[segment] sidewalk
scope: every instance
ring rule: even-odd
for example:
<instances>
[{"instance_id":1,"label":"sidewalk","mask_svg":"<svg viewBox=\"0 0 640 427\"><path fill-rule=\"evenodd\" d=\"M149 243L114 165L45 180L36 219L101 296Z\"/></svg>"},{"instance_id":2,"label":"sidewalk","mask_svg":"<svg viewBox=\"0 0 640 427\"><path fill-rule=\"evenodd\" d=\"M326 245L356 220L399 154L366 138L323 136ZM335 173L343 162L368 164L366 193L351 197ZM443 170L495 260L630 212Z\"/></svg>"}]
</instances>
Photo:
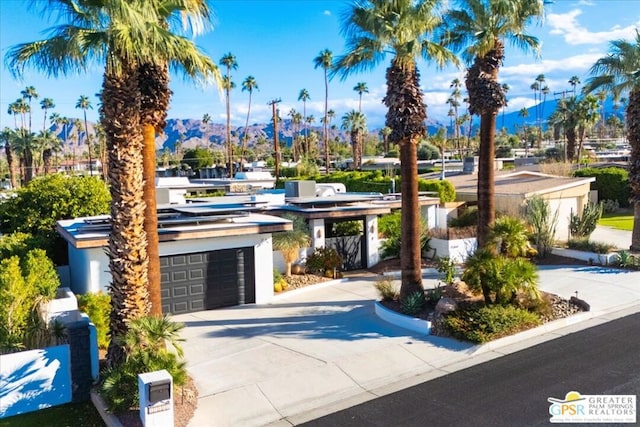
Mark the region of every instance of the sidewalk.
<instances>
[{"instance_id":1,"label":"sidewalk","mask_svg":"<svg viewBox=\"0 0 640 427\"><path fill-rule=\"evenodd\" d=\"M417 335L380 320L374 313L373 305L376 295L373 285L374 277L328 282L281 295L272 305L236 307L175 316L174 320L186 323L184 348L189 372L199 389L199 405L189 426L261 426L265 425L284 426L294 425L509 353L629 314L640 311L640 272L630 272L600 267L569 267L545 266L540 269L540 288L567 298L576 294L591 305L591 311L483 345L474 345L446 338ZM431 286L435 278L425 277L425 286Z\"/></svg>"}]
</instances>

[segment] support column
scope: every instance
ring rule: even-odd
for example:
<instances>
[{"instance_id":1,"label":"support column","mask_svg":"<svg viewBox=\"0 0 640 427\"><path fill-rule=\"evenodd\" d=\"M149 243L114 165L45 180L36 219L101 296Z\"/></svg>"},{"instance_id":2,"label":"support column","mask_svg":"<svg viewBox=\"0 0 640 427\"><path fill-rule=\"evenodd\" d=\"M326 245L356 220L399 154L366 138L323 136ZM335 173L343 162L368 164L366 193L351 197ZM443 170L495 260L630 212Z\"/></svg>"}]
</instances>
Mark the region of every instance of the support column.
<instances>
[{"instance_id":1,"label":"support column","mask_svg":"<svg viewBox=\"0 0 640 427\"><path fill-rule=\"evenodd\" d=\"M365 221L366 254L366 264L365 268L371 268L379 262L379 241L378 236L377 215L367 215Z\"/></svg>"},{"instance_id":2,"label":"support column","mask_svg":"<svg viewBox=\"0 0 640 427\"><path fill-rule=\"evenodd\" d=\"M325 222L322 218L320 219L313 219L309 221L309 224L312 236L312 248L316 248L325 247Z\"/></svg>"}]
</instances>

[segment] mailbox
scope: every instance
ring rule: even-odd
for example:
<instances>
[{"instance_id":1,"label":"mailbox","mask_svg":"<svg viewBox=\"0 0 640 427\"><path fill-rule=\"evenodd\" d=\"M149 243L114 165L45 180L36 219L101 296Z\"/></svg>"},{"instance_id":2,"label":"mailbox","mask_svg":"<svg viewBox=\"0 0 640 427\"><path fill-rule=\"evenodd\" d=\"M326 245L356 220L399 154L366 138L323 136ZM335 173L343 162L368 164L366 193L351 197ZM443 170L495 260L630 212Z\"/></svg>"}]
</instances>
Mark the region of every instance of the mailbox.
<instances>
[{"instance_id":1,"label":"mailbox","mask_svg":"<svg viewBox=\"0 0 640 427\"><path fill-rule=\"evenodd\" d=\"M148 383L148 400L151 405L160 401L167 400L171 398L171 380L165 379Z\"/></svg>"},{"instance_id":2,"label":"mailbox","mask_svg":"<svg viewBox=\"0 0 640 427\"><path fill-rule=\"evenodd\" d=\"M171 375L165 370L156 371L138 374L139 410L140 419L145 427L174 427L174 415L172 389L173 383Z\"/></svg>"}]
</instances>

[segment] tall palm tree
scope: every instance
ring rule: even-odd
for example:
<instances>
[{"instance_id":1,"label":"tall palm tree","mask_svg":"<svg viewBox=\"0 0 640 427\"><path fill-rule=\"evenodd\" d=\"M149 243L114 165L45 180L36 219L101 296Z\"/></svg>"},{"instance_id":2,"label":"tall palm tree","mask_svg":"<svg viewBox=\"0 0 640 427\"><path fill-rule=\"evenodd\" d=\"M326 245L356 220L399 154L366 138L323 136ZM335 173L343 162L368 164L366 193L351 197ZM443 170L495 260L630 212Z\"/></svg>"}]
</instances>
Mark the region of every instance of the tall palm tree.
<instances>
[{"instance_id":1,"label":"tall palm tree","mask_svg":"<svg viewBox=\"0 0 640 427\"><path fill-rule=\"evenodd\" d=\"M367 127L366 120L366 116L362 113L352 109L351 111L342 116L342 123L341 128L349 132L353 155L353 161L352 166L354 170L359 170L362 165L362 137L366 131Z\"/></svg>"},{"instance_id":2,"label":"tall palm tree","mask_svg":"<svg viewBox=\"0 0 640 427\"><path fill-rule=\"evenodd\" d=\"M457 50L462 50L462 58L471 65L466 74L465 81L469 97L469 108L471 114L480 116L480 138L478 184L478 243L481 248L485 243L488 232L495 219L495 134L497 113L506 103L505 93L498 81L499 69L504 59L504 44L506 39L525 50L531 49L535 51L540 47L537 38L523 32L532 19L542 18L544 11L544 0L457 0L458 8L448 12L445 21L448 27L444 40Z\"/></svg>"},{"instance_id":3,"label":"tall palm tree","mask_svg":"<svg viewBox=\"0 0 640 427\"><path fill-rule=\"evenodd\" d=\"M329 174L330 162L329 140L328 135L328 91L329 71L332 65L333 56L331 51L329 49L325 49L320 52L318 56L314 58L314 68L322 68L324 71L325 96L323 125L323 140L325 156L325 163L326 173Z\"/></svg>"},{"instance_id":4,"label":"tall palm tree","mask_svg":"<svg viewBox=\"0 0 640 427\"><path fill-rule=\"evenodd\" d=\"M523 107L519 112L518 114L522 119L522 127L524 136L524 140L525 156L526 158L528 155L528 151L529 143L527 133L527 128L526 119L529 115L528 109Z\"/></svg>"},{"instance_id":5,"label":"tall palm tree","mask_svg":"<svg viewBox=\"0 0 640 427\"><path fill-rule=\"evenodd\" d=\"M304 88L300 90L298 97L298 101L303 101L303 109L302 116L304 121L305 121L304 125L304 129L305 133L304 138L305 151L306 155L309 155L309 146L308 137L309 132L306 119L307 118L306 109L306 102L310 99L310 95L307 89Z\"/></svg>"},{"instance_id":6,"label":"tall palm tree","mask_svg":"<svg viewBox=\"0 0 640 427\"><path fill-rule=\"evenodd\" d=\"M391 134L392 130L388 126L384 126L380 131L380 135L382 136L383 142L383 147L385 154L388 153L389 149L389 135Z\"/></svg>"},{"instance_id":7,"label":"tall palm tree","mask_svg":"<svg viewBox=\"0 0 640 427\"><path fill-rule=\"evenodd\" d=\"M630 250L640 250L640 31L636 30L635 37L631 40L615 40L610 42L609 51L607 55L597 60L590 70L591 77L587 82L584 91L590 93L602 88L609 91L616 98L628 93L628 102L626 110L627 138L631 147L631 154L629 176L629 183L631 190L631 199L634 209L634 220Z\"/></svg>"},{"instance_id":8,"label":"tall palm tree","mask_svg":"<svg viewBox=\"0 0 640 427\"><path fill-rule=\"evenodd\" d=\"M387 92L383 101L387 108L386 125L392 129L390 140L399 144L402 180L401 187L402 195L401 272L402 280L400 297L403 301L412 294L423 291L421 272L420 223L417 177L417 145L425 133L426 108L423 99L423 94L419 84L419 73L416 62L419 57L430 60L443 67L448 61L455 61L455 56L430 38L442 23L438 8L441 2L434 0L399 0L390 2L386 0L368 0L354 3L343 21L342 31L346 39L347 53L338 58L335 65L336 72L345 77L353 72L370 69L381 62L389 52L392 56L391 63L386 72Z\"/></svg>"},{"instance_id":9,"label":"tall palm tree","mask_svg":"<svg viewBox=\"0 0 640 427\"><path fill-rule=\"evenodd\" d=\"M84 132L85 142L88 148L89 170L89 175L92 175L92 166L91 143L91 139L89 135L89 131L86 113L87 109L93 109L91 102L87 96L81 95L76 103L75 108L83 110L84 126Z\"/></svg>"},{"instance_id":10,"label":"tall palm tree","mask_svg":"<svg viewBox=\"0 0 640 427\"><path fill-rule=\"evenodd\" d=\"M233 146L231 138L230 115L230 92L235 86L231 79L231 70L237 69L238 65L235 55L229 52L220 59L219 63L226 68L225 78L223 82L223 89L225 93L226 119L227 158L228 156L229 177L233 179Z\"/></svg>"},{"instance_id":11,"label":"tall palm tree","mask_svg":"<svg viewBox=\"0 0 640 427\"><path fill-rule=\"evenodd\" d=\"M248 125L250 116L251 108L252 94L254 90L259 90L259 88L256 79L252 76L248 76L242 83L242 91L245 91L249 92L249 99L246 120L245 124L245 128L241 150L241 171L242 169L242 163L244 159L246 146L247 146L248 134Z\"/></svg>"},{"instance_id":12,"label":"tall palm tree","mask_svg":"<svg viewBox=\"0 0 640 427\"><path fill-rule=\"evenodd\" d=\"M148 270L148 289L151 315L158 317L162 316L161 290L161 281L157 216L157 204L155 188L156 154L155 136L164 132L171 94L168 68L169 64L189 78L201 80L209 75L219 82L218 69L210 59L204 55L192 44L188 43L188 39L178 38L178 41L186 42L179 54L170 54L166 57L159 55L153 60L148 59L138 66L139 85L141 96L141 121L144 147L143 158L143 168L145 212L144 227L147 236ZM168 2L164 0L155 0L146 6L152 5L157 13L157 22L161 27L183 32L186 30L194 35L207 28L211 18L211 13L205 0L183 0L176 2Z\"/></svg>"},{"instance_id":13,"label":"tall palm tree","mask_svg":"<svg viewBox=\"0 0 640 427\"><path fill-rule=\"evenodd\" d=\"M29 86L20 92L23 98L24 99L28 100L29 110L28 109L29 114L29 118L28 127L30 133L32 131L31 108L31 103L32 99L38 99L39 95L36 90L34 86Z\"/></svg>"},{"instance_id":14,"label":"tall palm tree","mask_svg":"<svg viewBox=\"0 0 640 427\"><path fill-rule=\"evenodd\" d=\"M18 75L24 65L32 65L53 76L86 70L91 63L98 61L105 65L100 113L107 141L109 182L112 199L111 210L111 230L108 246L109 263L112 279L110 289L112 306L110 326L112 337L123 337L131 320L146 315L149 310L147 282L148 272L147 238L144 229L144 217L145 211L142 164L144 147L141 112L140 64L174 61L177 58L192 66L206 64L210 70L217 67L207 58L200 54L190 38L173 34L162 21L165 8L161 1L125 0L98 0L91 2L69 2L60 0L49 2L44 7L57 6L65 23L52 29L50 39L14 46L7 54L9 66ZM117 340L111 340L107 361L112 364L122 361L123 349ZM178 8L184 6L190 0L179 0L173 3Z\"/></svg>"},{"instance_id":15,"label":"tall palm tree","mask_svg":"<svg viewBox=\"0 0 640 427\"><path fill-rule=\"evenodd\" d=\"M2 131L0 135L0 139L3 143L5 152L5 156L8 164L9 178L12 188L15 189L17 188L17 174L16 174L12 143L15 137L15 130L5 127Z\"/></svg>"},{"instance_id":16,"label":"tall palm tree","mask_svg":"<svg viewBox=\"0 0 640 427\"><path fill-rule=\"evenodd\" d=\"M55 108L55 104L53 100L50 98L45 98L41 100L40 104L43 111L44 112L43 117L44 117L43 122L43 131L46 130L47 115L50 110L54 108Z\"/></svg>"},{"instance_id":17,"label":"tall palm tree","mask_svg":"<svg viewBox=\"0 0 640 427\"><path fill-rule=\"evenodd\" d=\"M454 124L454 135L456 142L457 149L461 154L460 139L459 112L458 109L461 105L460 101L462 96L460 89L462 86L462 82L457 78L451 81L450 87L452 90L449 100L447 102L453 110Z\"/></svg>"},{"instance_id":18,"label":"tall palm tree","mask_svg":"<svg viewBox=\"0 0 640 427\"><path fill-rule=\"evenodd\" d=\"M502 109L502 113L501 128L504 128L504 117L507 104L505 101L505 104ZM509 91L510 90L510 86L508 84L504 83L501 85L506 97L506 95Z\"/></svg>"},{"instance_id":19,"label":"tall palm tree","mask_svg":"<svg viewBox=\"0 0 640 427\"><path fill-rule=\"evenodd\" d=\"M353 88L353 90L357 92L359 96L358 112L361 112L362 95L365 93L369 93L369 90L367 86L366 82L358 82Z\"/></svg>"},{"instance_id":20,"label":"tall palm tree","mask_svg":"<svg viewBox=\"0 0 640 427\"><path fill-rule=\"evenodd\" d=\"M574 98L576 96L577 86L582 83L581 82L579 77L574 75L569 79L568 83L572 86L573 94Z\"/></svg>"}]
</instances>

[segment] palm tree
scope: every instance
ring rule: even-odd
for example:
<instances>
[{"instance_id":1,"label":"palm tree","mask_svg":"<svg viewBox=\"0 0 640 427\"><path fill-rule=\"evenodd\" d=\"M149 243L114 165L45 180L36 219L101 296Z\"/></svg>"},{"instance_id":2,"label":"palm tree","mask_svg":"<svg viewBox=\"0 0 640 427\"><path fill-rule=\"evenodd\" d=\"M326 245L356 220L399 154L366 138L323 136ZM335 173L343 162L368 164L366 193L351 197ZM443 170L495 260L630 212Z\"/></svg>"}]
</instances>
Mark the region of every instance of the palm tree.
<instances>
[{"instance_id":1,"label":"palm tree","mask_svg":"<svg viewBox=\"0 0 640 427\"><path fill-rule=\"evenodd\" d=\"M620 98L622 94L628 93L628 102L626 108L627 140L631 146L630 168L628 178L631 191L631 199L634 209L634 218L630 249L636 251L640 250L640 31L636 30L635 38L630 41L621 39L610 42L609 53L605 56L597 60L590 70L591 77L584 88L585 93L590 93L601 88L609 91L616 98Z\"/></svg>"},{"instance_id":2,"label":"palm tree","mask_svg":"<svg viewBox=\"0 0 640 427\"><path fill-rule=\"evenodd\" d=\"M527 136L527 128L526 119L529 115L528 109L523 107L519 112L518 114L522 119L522 127L524 136L524 140L525 156L526 158L528 156L528 152L529 142Z\"/></svg>"},{"instance_id":3,"label":"palm tree","mask_svg":"<svg viewBox=\"0 0 640 427\"><path fill-rule=\"evenodd\" d=\"M87 145L88 149L89 169L89 175L92 175L92 163L91 148L91 144L87 119L86 113L87 109L93 109L91 102L87 96L81 95L76 103L75 108L83 110L84 124L84 131L85 141Z\"/></svg>"},{"instance_id":4,"label":"palm tree","mask_svg":"<svg viewBox=\"0 0 640 427\"><path fill-rule=\"evenodd\" d=\"M303 111L302 116L305 121L305 134L304 138L305 142L305 151L306 155L309 155L308 129L306 120L307 116L306 111L306 102L311 99L308 90L304 88L300 90L298 97L298 101L303 101Z\"/></svg>"},{"instance_id":5,"label":"palm tree","mask_svg":"<svg viewBox=\"0 0 640 427\"><path fill-rule=\"evenodd\" d=\"M391 134L392 130L388 126L384 126L380 131L380 135L382 136L383 141L383 145L385 154L389 152L389 135Z\"/></svg>"},{"instance_id":6,"label":"palm tree","mask_svg":"<svg viewBox=\"0 0 640 427\"><path fill-rule=\"evenodd\" d=\"M574 75L569 79L568 83L572 86L573 94L574 98L576 95L577 86L581 83L581 82L579 77Z\"/></svg>"},{"instance_id":7,"label":"palm tree","mask_svg":"<svg viewBox=\"0 0 640 427\"><path fill-rule=\"evenodd\" d=\"M55 77L60 74L86 70L93 61L102 61L105 65L100 113L107 141L109 182L112 199L111 210L111 230L108 246L109 263L112 279L110 289L112 306L111 319L111 333L114 338L124 336L131 320L146 315L149 310L147 282L148 274L147 238L144 229L145 205L144 201L143 172L139 166L143 163L144 142L142 133L140 64L174 61L176 57L192 67L205 64L209 70L216 69L215 64L201 54L189 38L173 34L162 20L167 9L159 1L125 0L97 0L93 2L69 2L61 0L55 3L68 24L53 27L50 39L14 46L7 54L8 62L14 73L19 74L23 65L32 65ZM112 365L122 360L122 348L117 339L112 339L107 359ZM175 8L188 5L188 0L174 3Z\"/></svg>"},{"instance_id":8,"label":"palm tree","mask_svg":"<svg viewBox=\"0 0 640 427\"><path fill-rule=\"evenodd\" d=\"M510 86L508 84L504 83L501 85L506 98L506 95L509 91L510 90ZM502 115L501 128L504 128L504 117L507 104L505 101L505 104L502 109Z\"/></svg>"},{"instance_id":9,"label":"palm tree","mask_svg":"<svg viewBox=\"0 0 640 427\"><path fill-rule=\"evenodd\" d=\"M13 153L12 143L15 137L15 130L5 127L0 135L0 141L4 141L4 145L5 155L7 160L9 173L9 177L12 188L15 189L17 188L17 175L15 169L15 165Z\"/></svg>"},{"instance_id":10,"label":"palm tree","mask_svg":"<svg viewBox=\"0 0 640 427\"><path fill-rule=\"evenodd\" d=\"M237 69L238 65L235 55L229 52L222 57L219 63L226 68L225 80L223 82L223 87L225 94L226 116L226 128L227 150L229 173L229 177L233 179L233 147L231 139L230 116L230 92L235 86L231 79L231 70Z\"/></svg>"},{"instance_id":11,"label":"palm tree","mask_svg":"<svg viewBox=\"0 0 640 427\"><path fill-rule=\"evenodd\" d=\"M426 132L425 124L426 114L416 61L420 57L434 62L440 67L451 61L455 61L455 57L445 48L430 39L441 23L438 7L440 2L433 0L399 0L391 2L384 0L370 0L355 3L345 18L342 31L346 38L348 52L336 60L335 69L345 77L355 71L370 69L381 62L388 52L392 55L391 63L386 72L387 92L383 101L388 109L385 124L392 129L390 140L399 144L402 175L401 189L402 193L401 208L402 212L401 259L402 280L400 297L403 302L412 294L423 291L421 270L420 223L417 177L417 145Z\"/></svg>"},{"instance_id":12,"label":"palm tree","mask_svg":"<svg viewBox=\"0 0 640 427\"><path fill-rule=\"evenodd\" d=\"M460 79L456 78L451 82L450 87L452 90L449 100L447 102L453 110L454 124L454 135L456 142L457 149L461 154L460 139L459 114L458 109L460 106L460 100L462 96L460 90L462 86Z\"/></svg>"},{"instance_id":13,"label":"palm tree","mask_svg":"<svg viewBox=\"0 0 640 427\"><path fill-rule=\"evenodd\" d=\"M357 92L359 96L359 103L358 112L361 112L361 108L362 96L365 93L369 93L369 90L367 86L366 82L358 82L353 88L353 90Z\"/></svg>"},{"instance_id":14,"label":"palm tree","mask_svg":"<svg viewBox=\"0 0 640 427\"><path fill-rule=\"evenodd\" d=\"M29 110L28 108L29 116L29 120L28 127L30 133L32 130L31 111L32 111L31 107L31 103L32 99L38 99L39 96L34 86L29 86L25 88L25 89L21 91L22 98L28 100Z\"/></svg>"},{"instance_id":15,"label":"palm tree","mask_svg":"<svg viewBox=\"0 0 640 427\"><path fill-rule=\"evenodd\" d=\"M349 132L353 155L353 159L352 168L355 170L359 170L362 165L362 137L367 131L366 116L362 113L353 109L351 111L342 116L342 123L341 128Z\"/></svg>"},{"instance_id":16,"label":"palm tree","mask_svg":"<svg viewBox=\"0 0 640 427\"><path fill-rule=\"evenodd\" d=\"M40 102L41 108L42 108L44 112L43 117L44 117L43 122L43 131L46 130L47 115L48 111L54 108L55 108L55 106L54 101L50 98L45 98Z\"/></svg>"},{"instance_id":17,"label":"palm tree","mask_svg":"<svg viewBox=\"0 0 640 427\"><path fill-rule=\"evenodd\" d=\"M157 134L163 133L171 96L168 67L169 63L190 78L203 79L208 75L219 81L218 69L213 62L186 39L178 38L177 41L187 41L181 50L166 57L159 55L153 60L148 59L138 67L141 102L141 120L144 147L143 158L143 168L145 213L144 228L147 236L148 270L148 289L151 315L158 317L162 315L161 290L161 281L157 216L157 204L155 188L156 154L155 138ZM183 30L190 29L197 34L200 30L206 28L211 18L209 9L205 0L184 0L180 3L161 2L155 4L158 15L156 22L161 26L171 28L171 23L181 24Z\"/></svg>"},{"instance_id":18,"label":"palm tree","mask_svg":"<svg viewBox=\"0 0 640 427\"><path fill-rule=\"evenodd\" d=\"M248 134L248 126L250 115L251 108L252 94L254 90L259 90L256 79L252 76L248 76L242 83L242 91L249 91L249 99L246 120L245 124L245 128L241 150L241 159L240 157L241 165L241 171L242 169L242 163L244 159L246 146L247 146Z\"/></svg>"},{"instance_id":19,"label":"palm tree","mask_svg":"<svg viewBox=\"0 0 640 427\"><path fill-rule=\"evenodd\" d=\"M296 261L299 255L300 248L307 247L310 241L310 236L305 232L301 230L292 230L287 232L275 233L274 232L272 241L273 249L281 252L286 265L285 276L291 276L291 269L292 263Z\"/></svg>"},{"instance_id":20,"label":"palm tree","mask_svg":"<svg viewBox=\"0 0 640 427\"><path fill-rule=\"evenodd\" d=\"M496 118L498 112L506 103L505 93L498 81L499 68L504 61L504 45L505 39L512 41L515 45L525 50L530 49L537 50L539 46L538 39L523 32L532 19L542 18L544 10L544 0L514 0L510 1L494 0L458 0L459 9L449 11L444 21L449 25L444 39L456 50L462 50L462 58L468 63L474 62L467 71L465 81L469 97L469 109L471 114L480 115L480 138L478 184L478 243L481 248L485 243L488 232L495 219L495 164L494 166Z\"/></svg>"},{"instance_id":21,"label":"palm tree","mask_svg":"<svg viewBox=\"0 0 640 427\"><path fill-rule=\"evenodd\" d=\"M330 158L328 134L328 82L329 76L328 78L329 71L332 65L333 56L331 51L329 49L325 49L320 52L318 56L314 58L314 68L321 67L324 71L325 97L323 124L323 140L325 155L325 163L326 173L329 174L330 162Z\"/></svg>"}]
</instances>

